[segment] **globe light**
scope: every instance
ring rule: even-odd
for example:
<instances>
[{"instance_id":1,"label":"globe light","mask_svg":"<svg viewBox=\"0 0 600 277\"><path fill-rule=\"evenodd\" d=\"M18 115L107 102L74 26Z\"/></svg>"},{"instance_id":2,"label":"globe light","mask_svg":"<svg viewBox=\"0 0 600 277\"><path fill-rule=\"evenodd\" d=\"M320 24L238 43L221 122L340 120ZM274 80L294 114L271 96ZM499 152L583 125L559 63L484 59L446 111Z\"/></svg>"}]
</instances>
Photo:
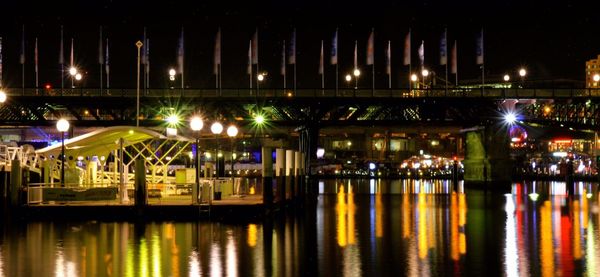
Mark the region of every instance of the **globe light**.
<instances>
[{"instance_id":1,"label":"globe light","mask_svg":"<svg viewBox=\"0 0 600 277\"><path fill-rule=\"evenodd\" d=\"M350 74L348 74L345 76L345 80L349 82L350 82L352 78Z\"/></svg>"},{"instance_id":2,"label":"globe light","mask_svg":"<svg viewBox=\"0 0 600 277\"><path fill-rule=\"evenodd\" d=\"M4 103L6 101L7 97L6 93L2 90L0 90L0 103Z\"/></svg>"},{"instance_id":3,"label":"globe light","mask_svg":"<svg viewBox=\"0 0 600 277\"><path fill-rule=\"evenodd\" d=\"M593 81L596 82L600 81L600 74L595 74L593 77Z\"/></svg>"},{"instance_id":4,"label":"globe light","mask_svg":"<svg viewBox=\"0 0 600 277\"><path fill-rule=\"evenodd\" d=\"M74 67L70 67L69 69L69 73L71 76L75 76L77 73L77 69Z\"/></svg>"},{"instance_id":5,"label":"globe light","mask_svg":"<svg viewBox=\"0 0 600 277\"><path fill-rule=\"evenodd\" d=\"M354 69L353 74L355 77L361 76L360 75L361 73L359 69Z\"/></svg>"},{"instance_id":6,"label":"globe light","mask_svg":"<svg viewBox=\"0 0 600 277\"><path fill-rule=\"evenodd\" d=\"M79 73L78 72L75 76L75 78L78 82L79 81L82 79L82 75Z\"/></svg>"},{"instance_id":7,"label":"globe light","mask_svg":"<svg viewBox=\"0 0 600 277\"><path fill-rule=\"evenodd\" d=\"M521 77L525 77L527 73L526 69L525 68L521 68L519 71L519 76Z\"/></svg>"},{"instance_id":8,"label":"globe light","mask_svg":"<svg viewBox=\"0 0 600 277\"><path fill-rule=\"evenodd\" d=\"M169 76L175 76L176 74L176 70L172 68L169 70Z\"/></svg>"},{"instance_id":9,"label":"globe light","mask_svg":"<svg viewBox=\"0 0 600 277\"><path fill-rule=\"evenodd\" d=\"M228 127L226 132L229 137L233 137L237 136L238 132L238 130L236 126L231 125L231 126Z\"/></svg>"},{"instance_id":10,"label":"globe light","mask_svg":"<svg viewBox=\"0 0 600 277\"><path fill-rule=\"evenodd\" d=\"M179 117L175 114L171 114L173 115L169 115L166 120L169 125L177 125L179 122Z\"/></svg>"},{"instance_id":11,"label":"globe light","mask_svg":"<svg viewBox=\"0 0 600 277\"><path fill-rule=\"evenodd\" d=\"M263 74L258 74L257 79L259 81L263 81L265 77L264 76Z\"/></svg>"},{"instance_id":12,"label":"globe light","mask_svg":"<svg viewBox=\"0 0 600 277\"><path fill-rule=\"evenodd\" d=\"M411 78L411 81L415 82L419 79L418 78L417 74L412 74L410 78Z\"/></svg>"},{"instance_id":13,"label":"globe light","mask_svg":"<svg viewBox=\"0 0 600 277\"><path fill-rule=\"evenodd\" d=\"M421 73L422 73L422 76L427 77L429 75L429 71L427 69L423 69Z\"/></svg>"},{"instance_id":14,"label":"globe light","mask_svg":"<svg viewBox=\"0 0 600 277\"><path fill-rule=\"evenodd\" d=\"M221 134L223 130L223 125L221 124L222 123L216 122L211 125L211 132L216 135Z\"/></svg>"},{"instance_id":15,"label":"globe light","mask_svg":"<svg viewBox=\"0 0 600 277\"><path fill-rule=\"evenodd\" d=\"M504 81L508 82L510 79L510 77L507 73L506 76L505 74L503 78L504 80Z\"/></svg>"},{"instance_id":16,"label":"globe light","mask_svg":"<svg viewBox=\"0 0 600 277\"><path fill-rule=\"evenodd\" d=\"M203 122L201 118L197 116L196 116L192 118L190 122L190 126L193 131L200 131L203 127Z\"/></svg>"},{"instance_id":17,"label":"globe light","mask_svg":"<svg viewBox=\"0 0 600 277\"><path fill-rule=\"evenodd\" d=\"M57 122L56 126L58 131L60 132L64 132L68 131L70 126L69 122L65 119L61 119Z\"/></svg>"}]
</instances>

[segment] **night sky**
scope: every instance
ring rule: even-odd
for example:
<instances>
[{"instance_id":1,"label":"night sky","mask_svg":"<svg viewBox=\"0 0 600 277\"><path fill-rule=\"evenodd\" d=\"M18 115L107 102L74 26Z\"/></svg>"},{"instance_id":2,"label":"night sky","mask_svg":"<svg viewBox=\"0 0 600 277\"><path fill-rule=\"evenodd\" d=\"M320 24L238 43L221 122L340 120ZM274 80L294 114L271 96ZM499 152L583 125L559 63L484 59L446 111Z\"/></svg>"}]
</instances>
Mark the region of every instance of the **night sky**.
<instances>
[{"instance_id":1,"label":"night sky","mask_svg":"<svg viewBox=\"0 0 600 277\"><path fill-rule=\"evenodd\" d=\"M519 66L527 66L531 80L565 79L584 80L584 63L600 54L600 21L597 12L598 4L576 4L563 1L383 1L376 0L357 2L335 1L247 1L241 4L229 1L190 1L147 4L143 1L64 1L57 4L52 1L28 1L6 0L1 3L0 34L3 38L3 77L5 86L21 87L21 74L19 59L22 24L26 29L26 86L34 87L33 55L35 37L39 37L40 83L60 87L60 72L58 63L60 24L64 25L65 39L65 56L68 63L70 37L75 38L75 60L86 72L84 86L97 87L100 69L97 61L99 25L104 26L104 35L111 40L111 87L135 88L136 51L135 42L142 37L143 26L147 27L151 45L150 52L152 87L167 87L167 69L176 65L177 40L183 25L186 36L186 85L195 88L213 88L215 82L212 73L214 37L218 27L222 28L223 86L227 88L245 87L249 84L246 72L248 42L258 26L260 34L259 52L261 69L270 72L265 86L278 87L282 85L279 69L282 39L288 40L293 27L297 28L297 53L298 87L320 87L320 77L318 73L320 41L325 40L326 86L333 88L335 69L328 63L332 33L339 27L340 77L349 72L352 66L354 39L359 41L359 67L367 70L365 63L366 44L371 28L375 28L376 81L379 88L387 85L384 63L385 42L392 40L393 86L405 87L408 68L402 65L402 59L405 34L412 28L413 68L418 64L417 49L421 40L425 40L425 64L441 76L445 70L439 64L439 36L448 27L448 46L458 40L458 68L460 80L479 78L480 68L475 63L475 40L481 28L485 30L485 72L491 79L507 73L515 75ZM370 87L370 78L360 81L363 87ZM292 71L288 66L288 79Z\"/></svg>"}]
</instances>

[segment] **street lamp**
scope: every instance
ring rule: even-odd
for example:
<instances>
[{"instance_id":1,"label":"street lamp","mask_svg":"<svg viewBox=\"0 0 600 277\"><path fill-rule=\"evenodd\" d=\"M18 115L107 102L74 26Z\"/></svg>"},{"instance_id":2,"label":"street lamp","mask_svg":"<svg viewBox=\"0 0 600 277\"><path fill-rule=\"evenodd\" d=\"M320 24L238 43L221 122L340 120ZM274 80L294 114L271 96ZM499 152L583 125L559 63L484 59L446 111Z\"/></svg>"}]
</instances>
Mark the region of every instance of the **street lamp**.
<instances>
[{"instance_id":1,"label":"street lamp","mask_svg":"<svg viewBox=\"0 0 600 277\"><path fill-rule=\"evenodd\" d=\"M141 48L144 44L140 41L137 41L135 45L136 45L137 49L137 76L136 85L137 83L136 90L136 127L139 127L139 121L140 101L140 66L141 68L140 62L141 52Z\"/></svg>"},{"instance_id":2,"label":"street lamp","mask_svg":"<svg viewBox=\"0 0 600 277\"><path fill-rule=\"evenodd\" d=\"M199 179L201 163L200 164L199 154L200 148L199 150L200 130L201 130L203 126L203 122L201 118L197 116L196 116L191 119L190 124L191 129L196 133L196 142L195 165L196 169L195 186L193 190L192 188L192 196L193 196L192 200L193 204L197 204L198 196L197 198L198 194L197 192L199 187Z\"/></svg>"},{"instance_id":3,"label":"street lamp","mask_svg":"<svg viewBox=\"0 0 600 277\"><path fill-rule=\"evenodd\" d=\"M521 79L521 84L522 82L521 86L523 87L524 83L524 79L527 74L527 72L525 68L521 68L518 73L519 73L519 75Z\"/></svg>"},{"instance_id":4,"label":"street lamp","mask_svg":"<svg viewBox=\"0 0 600 277\"><path fill-rule=\"evenodd\" d=\"M216 140L215 157L216 164L215 167L217 172L215 177L218 178L219 173L218 160L219 140L219 136L222 132L223 130L223 126L222 124L218 122L214 122L211 126L211 131L215 136Z\"/></svg>"},{"instance_id":5,"label":"street lamp","mask_svg":"<svg viewBox=\"0 0 600 277\"><path fill-rule=\"evenodd\" d=\"M355 78L355 89L359 88L357 87L358 77L359 77L361 73L359 69L355 68L353 72L353 74Z\"/></svg>"},{"instance_id":6,"label":"street lamp","mask_svg":"<svg viewBox=\"0 0 600 277\"><path fill-rule=\"evenodd\" d=\"M175 88L174 87L173 85L175 80L176 70L172 68L168 71L169 76L169 80L171 83L171 89Z\"/></svg>"},{"instance_id":7,"label":"street lamp","mask_svg":"<svg viewBox=\"0 0 600 277\"><path fill-rule=\"evenodd\" d=\"M237 135L238 134L238 130L236 126L232 125L230 125L227 129L226 133L231 139L231 169L232 187L234 184L234 155L235 157L234 151L235 153L234 144L234 139Z\"/></svg>"},{"instance_id":8,"label":"street lamp","mask_svg":"<svg viewBox=\"0 0 600 277\"><path fill-rule=\"evenodd\" d=\"M76 67L72 66L69 69L69 73L71 77L72 88L74 88L74 78L78 73L78 71Z\"/></svg>"},{"instance_id":9,"label":"street lamp","mask_svg":"<svg viewBox=\"0 0 600 277\"><path fill-rule=\"evenodd\" d=\"M261 73L257 74L257 86L256 84L257 92L257 96L259 93L260 83L265 80L265 78L267 74L265 73Z\"/></svg>"},{"instance_id":10,"label":"street lamp","mask_svg":"<svg viewBox=\"0 0 600 277\"><path fill-rule=\"evenodd\" d=\"M4 103L7 99L7 97L6 93L2 90L0 88L0 103Z\"/></svg>"},{"instance_id":11,"label":"street lamp","mask_svg":"<svg viewBox=\"0 0 600 277\"><path fill-rule=\"evenodd\" d=\"M504 81L507 82L510 80L510 76L507 74L505 74L503 78Z\"/></svg>"},{"instance_id":12,"label":"street lamp","mask_svg":"<svg viewBox=\"0 0 600 277\"><path fill-rule=\"evenodd\" d=\"M600 81L600 74L595 74L593 77L593 81L596 82Z\"/></svg>"},{"instance_id":13,"label":"street lamp","mask_svg":"<svg viewBox=\"0 0 600 277\"><path fill-rule=\"evenodd\" d=\"M64 140L65 132L67 132L68 131L70 126L69 122L65 119L61 119L57 122L56 126L58 131L61 132L62 147L61 150L61 186L64 187L65 185L64 169L65 163L65 147Z\"/></svg>"}]
</instances>

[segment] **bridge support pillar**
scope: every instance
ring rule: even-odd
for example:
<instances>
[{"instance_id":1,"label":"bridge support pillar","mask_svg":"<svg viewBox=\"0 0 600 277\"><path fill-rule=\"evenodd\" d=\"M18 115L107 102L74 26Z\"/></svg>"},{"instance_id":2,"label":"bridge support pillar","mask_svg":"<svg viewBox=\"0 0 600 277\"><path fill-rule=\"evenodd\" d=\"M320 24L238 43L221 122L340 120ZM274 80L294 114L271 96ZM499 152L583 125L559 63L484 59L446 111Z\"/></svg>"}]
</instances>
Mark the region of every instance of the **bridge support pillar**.
<instances>
[{"instance_id":1,"label":"bridge support pillar","mask_svg":"<svg viewBox=\"0 0 600 277\"><path fill-rule=\"evenodd\" d=\"M277 187L277 196L278 194L277 201L280 203L284 203L286 198L286 193L285 186L286 188L285 179L285 164L286 154L285 149L279 148L276 151L276 175L277 179L276 183Z\"/></svg>"},{"instance_id":2,"label":"bridge support pillar","mask_svg":"<svg viewBox=\"0 0 600 277\"><path fill-rule=\"evenodd\" d=\"M135 164L135 203L136 207L143 207L147 205L147 189L146 176L145 163L145 159L140 157L140 158L136 159Z\"/></svg>"},{"instance_id":3,"label":"bridge support pillar","mask_svg":"<svg viewBox=\"0 0 600 277\"><path fill-rule=\"evenodd\" d=\"M300 150L304 157L303 162L304 186L304 190L309 194L318 194L318 188L316 180L312 175L312 171L311 166L312 162L316 160L316 154L318 146L319 132L319 128L314 124L310 124L301 129L300 135L299 146Z\"/></svg>"},{"instance_id":4,"label":"bridge support pillar","mask_svg":"<svg viewBox=\"0 0 600 277\"><path fill-rule=\"evenodd\" d=\"M290 199L293 200L295 199L295 182L294 184L295 178L295 151L293 150L286 150L286 167L285 165L286 171L286 190L288 193L289 197L286 197L286 200Z\"/></svg>"},{"instance_id":5,"label":"bridge support pillar","mask_svg":"<svg viewBox=\"0 0 600 277\"><path fill-rule=\"evenodd\" d=\"M487 127L472 130L465 132L466 142L466 149L465 158L463 162L464 166L464 179L466 183L484 183L489 182L509 184L511 180L511 161L509 157L509 144L507 132L494 130Z\"/></svg>"},{"instance_id":6,"label":"bridge support pillar","mask_svg":"<svg viewBox=\"0 0 600 277\"><path fill-rule=\"evenodd\" d=\"M18 158L11 161L10 185L9 190L9 197L10 195L9 202L11 207L18 207L22 203L19 203L20 195L19 196L22 186L22 173L21 162Z\"/></svg>"},{"instance_id":7,"label":"bridge support pillar","mask_svg":"<svg viewBox=\"0 0 600 277\"><path fill-rule=\"evenodd\" d=\"M273 202L273 169L272 152L272 148L268 147L262 147L262 156L261 154L262 159L263 195L263 204L267 209L270 208Z\"/></svg>"},{"instance_id":8,"label":"bridge support pillar","mask_svg":"<svg viewBox=\"0 0 600 277\"><path fill-rule=\"evenodd\" d=\"M301 199L303 197L302 190L303 189L302 182L302 153L298 151L294 151L294 156L295 162L294 160L295 170L295 175L294 173L295 178L294 180L295 188L294 192L295 200Z\"/></svg>"}]
</instances>

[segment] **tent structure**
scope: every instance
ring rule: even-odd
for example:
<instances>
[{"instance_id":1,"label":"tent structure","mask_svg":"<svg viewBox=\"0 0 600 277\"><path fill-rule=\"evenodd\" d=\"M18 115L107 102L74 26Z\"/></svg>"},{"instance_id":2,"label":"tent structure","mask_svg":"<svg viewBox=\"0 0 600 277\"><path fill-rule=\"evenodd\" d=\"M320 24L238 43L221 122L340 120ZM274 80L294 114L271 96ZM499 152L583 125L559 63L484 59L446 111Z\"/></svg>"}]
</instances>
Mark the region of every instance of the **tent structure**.
<instances>
[{"instance_id":1,"label":"tent structure","mask_svg":"<svg viewBox=\"0 0 600 277\"><path fill-rule=\"evenodd\" d=\"M81 156L85 157L94 156L106 156L113 151L151 139L172 140L193 142L193 139L181 136L165 136L157 132L147 128L128 126L114 126L96 130L92 132L73 138L65 140L65 155L75 158ZM51 155L56 156L60 155L62 145L59 143L54 145L37 150L36 153L42 155L47 156ZM120 139L123 139L123 146L120 145Z\"/></svg>"}]
</instances>

